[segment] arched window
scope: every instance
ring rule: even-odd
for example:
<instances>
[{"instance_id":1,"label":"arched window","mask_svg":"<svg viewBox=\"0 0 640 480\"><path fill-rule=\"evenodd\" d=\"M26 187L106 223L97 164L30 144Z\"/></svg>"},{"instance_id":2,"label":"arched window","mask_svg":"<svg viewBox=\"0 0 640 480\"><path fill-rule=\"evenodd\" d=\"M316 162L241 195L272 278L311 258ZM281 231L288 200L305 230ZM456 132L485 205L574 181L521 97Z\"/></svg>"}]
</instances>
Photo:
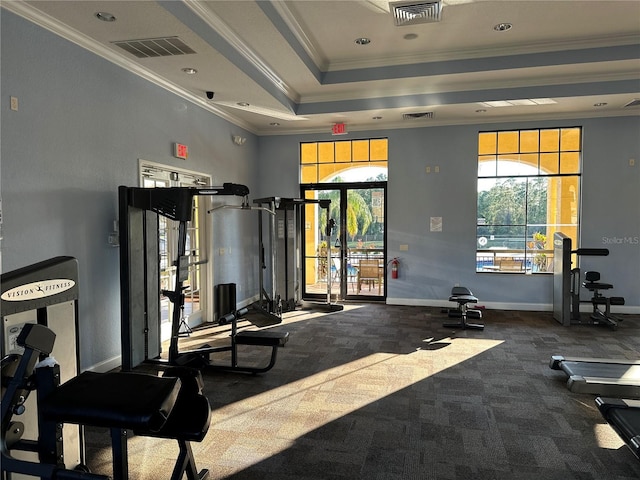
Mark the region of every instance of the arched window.
<instances>
[{"instance_id":1,"label":"arched window","mask_svg":"<svg viewBox=\"0 0 640 480\"><path fill-rule=\"evenodd\" d=\"M307 184L343 182L357 182L375 179L382 181L387 179L388 145L388 138L352 140L302 143L300 151L300 184Z\"/></svg>"}]
</instances>

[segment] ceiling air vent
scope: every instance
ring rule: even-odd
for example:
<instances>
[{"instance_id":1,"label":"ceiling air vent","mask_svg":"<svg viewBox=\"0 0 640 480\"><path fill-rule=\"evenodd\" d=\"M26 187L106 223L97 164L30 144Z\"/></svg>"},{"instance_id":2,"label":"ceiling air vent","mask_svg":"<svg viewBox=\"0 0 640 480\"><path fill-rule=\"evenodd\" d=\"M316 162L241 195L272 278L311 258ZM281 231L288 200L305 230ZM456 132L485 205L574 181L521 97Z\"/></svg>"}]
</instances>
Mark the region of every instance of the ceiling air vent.
<instances>
[{"instance_id":1,"label":"ceiling air vent","mask_svg":"<svg viewBox=\"0 0 640 480\"><path fill-rule=\"evenodd\" d=\"M418 119L429 119L433 118L433 112L420 112L418 113L409 113L403 114L403 119L405 120Z\"/></svg>"},{"instance_id":2,"label":"ceiling air vent","mask_svg":"<svg viewBox=\"0 0 640 480\"><path fill-rule=\"evenodd\" d=\"M192 54L197 53L177 37L165 37L161 38L142 39L123 41L117 41L112 43L139 58L143 58L169 56Z\"/></svg>"},{"instance_id":3,"label":"ceiling air vent","mask_svg":"<svg viewBox=\"0 0 640 480\"><path fill-rule=\"evenodd\" d=\"M640 106L640 99L635 99L624 105L624 108L629 107L633 107Z\"/></svg>"},{"instance_id":4,"label":"ceiling air vent","mask_svg":"<svg viewBox=\"0 0 640 480\"><path fill-rule=\"evenodd\" d=\"M408 1L390 3L392 10L396 26L402 26L438 22L441 20L442 6L441 0L436 1L418 2L414 1L406 2Z\"/></svg>"}]
</instances>

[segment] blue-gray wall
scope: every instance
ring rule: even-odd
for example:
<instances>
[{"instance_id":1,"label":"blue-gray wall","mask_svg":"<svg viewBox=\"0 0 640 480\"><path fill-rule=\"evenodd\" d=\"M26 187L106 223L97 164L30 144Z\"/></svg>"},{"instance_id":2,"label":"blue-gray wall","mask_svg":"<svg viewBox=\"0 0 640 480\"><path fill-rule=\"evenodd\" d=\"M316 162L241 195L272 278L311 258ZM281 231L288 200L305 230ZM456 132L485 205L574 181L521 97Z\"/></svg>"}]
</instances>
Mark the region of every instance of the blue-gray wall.
<instances>
[{"instance_id":1,"label":"blue-gray wall","mask_svg":"<svg viewBox=\"0 0 640 480\"><path fill-rule=\"evenodd\" d=\"M1 188L3 212L2 271L7 272L54 256L67 255L78 258L80 291L79 307L81 368L90 368L118 357L120 352L119 250L108 245L108 236L118 215L118 185L138 186L139 159L213 175L216 185L226 181L246 184L253 192L256 187L257 137L85 50L6 11L1 10L1 127ZM234 246L232 254L217 259L215 283L243 282L239 300L257 295L257 281L244 282L244 278L254 279L258 268L255 259L257 221L242 212L224 212L214 214L215 243L220 246ZM189 145L190 158L185 161L171 157L173 141ZM248 137L244 147L235 146L231 140L232 133ZM10 95L19 98L19 111L11 111L9 106ZM228 201L240 204L240 198Z\"/></svg>"},{"instance_id":2,"label":"blue-gray wall","mask_svg":"<svg viewBox=\"0 0 640 480\"><path fill-rule=\"evenodd\" d=\"M257 137L14 15L1 10L1 124L2 266L4 272L59 255L78 257L80 268L80 305L81 368L99 367L120 356L120 311L118 249L108 246L107 239L117 215L117 186L138 184L138 158L213 175L215 184L230 181L248 185L253 198L271 196L298 197L298 142L331 139L329 135L296 135ZM388 283L388 300L393 303L424 305L444 302L454 282L470 286L486 305L536 309L547 308L551 302L551 276L484 275L475 273L476 125L351 133L348 138L389 137L388 255L402 257L401 278ZM611 248L610 257L584 259L582 267L600 269L605 280L614 284L616 294L626 296L628 309L640 310L640 245L607 241L640 236L640 166L629 167L629 158L640 160L640 119L636 117L495 125L482 125L481 129L579 125L585 127L582 226L583 246ZM257 295L256 217L240 212L224 211L214 214L214 245L232 248L232 254L215 259L215 283L237 282L239 302ZM191 156L187 162L171 157L172 142L188 144ZM443 232L429 232L429 217L443 216ZM232 133L248 137L245 146L237 147L230 141ZM19 112L9 109L9 96L19 97ZM440 173L425 174L426 165L440 166ZM399 252L400 244L409 244L409 252Z\"/></svg>"},{"instance_id":3,"label":"blue-gray wall","mask_svg":"<svg viewBox=\"0 0 640 480\"><path fill-rule=\"evenodd\" d=\"M388 209L386 218L388 258L401 257L400 279L387 281L387 303L415 305L445 305L451 288L455 283L469 286L485 305L500 308L550 310L552 302L552 275L513 275L475 273L477 177L477 135L479 130L582 126L584 134L582 192L581 247L610 248L609 257L581 257L582 270L596 269L602 273L603 280L615 285L615 295L626 297L627 306L623 311L640 311L640 165L630 166L628 160L640 158L640 117L599 118L473 126L457 126L379 131L352 132L346 137L350 139L387 136L389 140ZM263 184L282 185L283 196L298 194L299 142L332 140L329 134L264 137L259 138L259 167ZM443 217L443 232L430 232L430 217ZM409 251L399 251L399 245L409 245ZM434 174L434 166L439 166L440 172ZM431 166L431 174L426 173L426 166Z\"/></svg>"}]
</instances>

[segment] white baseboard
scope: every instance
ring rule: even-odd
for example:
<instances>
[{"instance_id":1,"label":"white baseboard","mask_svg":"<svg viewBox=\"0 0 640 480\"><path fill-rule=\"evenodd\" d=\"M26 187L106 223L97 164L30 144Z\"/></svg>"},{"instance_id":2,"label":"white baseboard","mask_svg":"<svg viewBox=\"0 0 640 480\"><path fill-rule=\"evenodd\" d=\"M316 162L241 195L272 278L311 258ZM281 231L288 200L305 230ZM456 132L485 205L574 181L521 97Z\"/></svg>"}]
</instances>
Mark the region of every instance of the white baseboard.
<instances>
[{"instance_id":1,"label":"white baseboard","mask_svg":"<svg viewBox=\"0 0 640 480\"><path fill-rule=\"evenodd\" d=\"M483 306L487 309L498 310L531 311L538 311L549 312L553 311L553 304L515 303L489 302L485 302L479 301L478 306ZM428 307L432 307L451 308L455 304L447 300L437 299L394 298L387 297L386 304L391 305L421 306ZM612 314L640 314L640 306L623 305L625 306L612 306ZM584 303L580 305L580 312L591 312L592 308L590 303Z\"/></svg>"}]
</instances>

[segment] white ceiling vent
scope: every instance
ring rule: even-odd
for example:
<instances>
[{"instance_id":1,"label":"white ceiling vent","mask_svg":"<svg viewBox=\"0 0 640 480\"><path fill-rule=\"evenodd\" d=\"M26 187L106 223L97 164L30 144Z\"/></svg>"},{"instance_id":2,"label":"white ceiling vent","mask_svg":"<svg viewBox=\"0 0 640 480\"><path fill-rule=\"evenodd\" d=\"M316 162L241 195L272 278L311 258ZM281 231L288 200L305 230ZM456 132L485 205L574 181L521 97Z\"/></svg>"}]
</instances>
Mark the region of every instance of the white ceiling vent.
<instances>
[{"instance_id":1,"label":"white ceiling vent","mask_svg":"<svg viewBox=\"0 0 640 480\"><path fill-rule=\"evenodd\" d=\"M196 53L181 40L175 37L169 37L146 39L141 39L112 42L117 46L125 50L138 58L143 58L192 54Z\"/></svg>"},{"instance_id":2,"label":"white ceiling vent","mask_svg":"<svg viewBox=\"0 0 640 480\"><path fill-rule=\"evenodd\" d=\"M635 99L624 105L624 108L629 107L631 107L640 106L640 99Z\"/></svg>"},{"instance_id":3,"label":"white ceiling vent","mask_svg":"<svg viewBox=\"0 0 640 480\"><path fill-rule=\"evenodd\" d=\"M403 114L403 119L405 120L420 119L432 119L434 114L433 112L420 112L418 113L409 113Z\"/></svg>"},{"instance_id":4,"label":"white ceiling vent","mask_svg":"<svg viewBox=\"0 0 640 480\"><path fill-rule=\"evenodd\" d=\"M412 1L394 2L390 3L392 10L396 26L402 26L438 22L441 20L442 6L441 0L435 1L420 2Z\"/></svg>"}]
</instances>

